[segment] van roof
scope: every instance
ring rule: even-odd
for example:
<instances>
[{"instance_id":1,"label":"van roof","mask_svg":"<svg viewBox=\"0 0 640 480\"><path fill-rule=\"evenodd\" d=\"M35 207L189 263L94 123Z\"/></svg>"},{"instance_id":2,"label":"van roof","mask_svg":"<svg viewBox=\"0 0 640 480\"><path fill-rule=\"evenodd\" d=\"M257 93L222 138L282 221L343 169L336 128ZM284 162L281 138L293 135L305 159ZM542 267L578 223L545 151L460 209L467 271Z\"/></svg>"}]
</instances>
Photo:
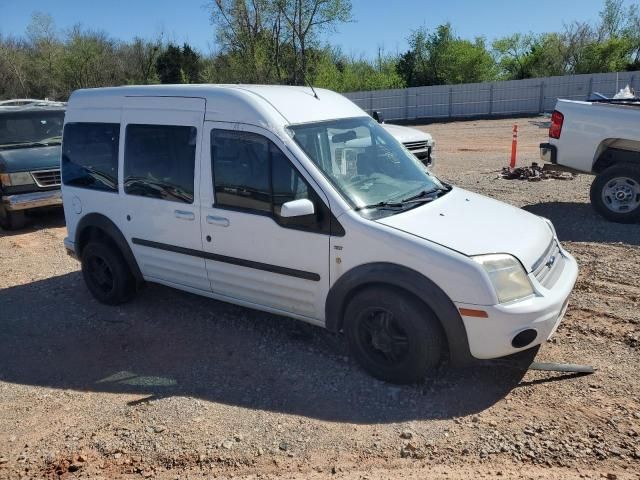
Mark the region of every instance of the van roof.
<instances>
[{"instance_id":1,"label":"van roof","mask_svg":"<svg viewBox=\"0 0 640 480\"><path fill-rule=\"evenodd\" d=\"M206 100L206 120L217 121L274 124L286 125L344 118L367 116L365 112L345 97L335 92L324 89L316 89L317 99L310 87L265 85L247 85L188 84L184 85L155 85L112 87L80 90L74 91L69 100L68 110L94 108L107 104L112 108L126 105L126 99L132 97L179 97L202 98Z\"/></svg>"}]
</instances>

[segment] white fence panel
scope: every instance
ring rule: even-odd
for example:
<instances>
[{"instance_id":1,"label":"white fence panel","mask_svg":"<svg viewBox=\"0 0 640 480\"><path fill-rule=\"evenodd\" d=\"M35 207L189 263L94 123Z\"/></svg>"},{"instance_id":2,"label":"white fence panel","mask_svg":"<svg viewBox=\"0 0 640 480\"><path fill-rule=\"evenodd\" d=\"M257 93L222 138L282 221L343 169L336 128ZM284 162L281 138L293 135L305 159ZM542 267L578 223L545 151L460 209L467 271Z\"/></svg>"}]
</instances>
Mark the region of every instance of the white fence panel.
<instances>
[{"instance_id":1,"label":"white fence panel","mask_svg":"<svg viewBox=\"0 0 640 480\"><path fill-rule=\"evenodd\" d=\"M558 98L585 100L595 91L610 97L614 95L619 89L629 85L640 93L640 71L614 73L575 75L495 82L455 85L415 87L403 89L352 92L343 94L369 113L375 110L382 112L386 120L398 120L439 119L473 117L484 117L541 113L552 111Z\"/></svg>"}]
</instances>

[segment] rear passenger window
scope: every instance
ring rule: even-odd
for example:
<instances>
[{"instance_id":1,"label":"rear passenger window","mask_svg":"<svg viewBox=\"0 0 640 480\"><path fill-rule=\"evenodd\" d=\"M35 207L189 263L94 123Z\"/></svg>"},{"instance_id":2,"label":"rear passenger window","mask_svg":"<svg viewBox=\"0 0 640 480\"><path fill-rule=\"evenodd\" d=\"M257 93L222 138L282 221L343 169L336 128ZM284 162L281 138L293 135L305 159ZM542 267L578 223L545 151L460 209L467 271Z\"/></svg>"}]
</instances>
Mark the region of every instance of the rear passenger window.
<instances>
[{"instance_id":1,"label":"rear passenger window","mask_svg":"<svg viewBox=\"0 0 640 480\"><path fill-rule=\"evenodd\" d=\"M62 173L62 180L65 185L112 192L117 192L118 172L119 124L103 123L68 123L64 128L62 159L61 165Z\"/></svg>"},{"instance_id":2,"label":"rear passenger window","mask_svg":"<svg viewBox=\"0 0 640 480\"><path fill-rule=\"evenodd\" d=\"M125 146L124 183L124 190L127 194L187 203L193 203L194 187L194 174L197 131L196 127L184 126L150 125L130 124L126 127Z\"/></svg>"}]
</instances>

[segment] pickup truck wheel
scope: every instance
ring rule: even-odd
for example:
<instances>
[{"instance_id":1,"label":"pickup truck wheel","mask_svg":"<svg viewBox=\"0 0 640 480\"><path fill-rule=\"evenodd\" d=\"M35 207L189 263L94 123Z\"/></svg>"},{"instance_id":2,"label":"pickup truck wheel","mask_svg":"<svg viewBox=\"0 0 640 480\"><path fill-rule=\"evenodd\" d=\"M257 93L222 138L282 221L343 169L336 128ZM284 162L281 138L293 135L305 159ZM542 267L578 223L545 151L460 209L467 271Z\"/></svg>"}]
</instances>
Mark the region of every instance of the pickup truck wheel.
<instances>
[{"instance_id":1,"label":"pickup truck wheel","mask_svg":"<svg viewBox=\"0 0 640 480\"><path fill-rule=\"evenodd\" d=\"M103 242L91 242L82 250L81 263L82 273L87 287L95 298L102 303L113 305L121 304L131 299L135 292L135 282L127 264L118 250Z\"/></svg>"},{"instance_id":2,"label":"pickup truck wheel","mask_svg":"<svg viewBox=\"0 0 640 480\"><path fill-rule=\"evenodd\" d=\"M592 204L596 211L608 220L621 223L633 223L640 220L640 167L633 165L615 165L606 169L595 178L591 186L590 195Z\"/></svg>"},{"instance_id":3,"label":"pickup truck wheel","mask_svg":"<svg viewBox=\"0 0 640 480\"><path fill-rule=\"evenodd\" d=\"M360 292L349 302L345 314L344 330L352 353L361 366L374 377L390 382L402 384L417 382L425 378L428 372L439 364L442 355L443 335L437 321L425 306L414 298L399 291L382 287L372 287Z\"/></svg>"},{"instance_id":4,"label":"pickup truck wheel","mask_svg":"<svg viewBox=\"0 0 640 480\"><path fill-rule=\"evenodd\" d=\"M9 211L4 208L0 205L0 226L5 230L14 230L19 229L25 226L27 222L26 216L24 211Z\"/></svg>"}]
</instances>

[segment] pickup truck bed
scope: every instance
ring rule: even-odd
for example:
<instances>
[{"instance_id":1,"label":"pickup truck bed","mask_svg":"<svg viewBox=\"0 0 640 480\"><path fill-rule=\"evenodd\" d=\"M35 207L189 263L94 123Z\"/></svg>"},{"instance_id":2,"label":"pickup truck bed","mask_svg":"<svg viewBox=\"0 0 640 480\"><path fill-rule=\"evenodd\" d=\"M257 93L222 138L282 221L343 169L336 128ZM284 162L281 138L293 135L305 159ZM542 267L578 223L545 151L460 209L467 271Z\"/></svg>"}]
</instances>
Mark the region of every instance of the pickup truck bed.
<instances>
[{"instance_id":1,"label":"pickup truck bed","mask_svg":"<svg viewBox=\"0 0 640 480\"><path fill-rule=\"evenodd\" d=\"M542 160L561 166L565 169L596 175L590 193L592 204L598 213L610 220L623 223L640 221L640 100L600 101L587 102L581 101L559 100L552 115L548 141L540 145Z\"/></svg>"}]
</instances>

